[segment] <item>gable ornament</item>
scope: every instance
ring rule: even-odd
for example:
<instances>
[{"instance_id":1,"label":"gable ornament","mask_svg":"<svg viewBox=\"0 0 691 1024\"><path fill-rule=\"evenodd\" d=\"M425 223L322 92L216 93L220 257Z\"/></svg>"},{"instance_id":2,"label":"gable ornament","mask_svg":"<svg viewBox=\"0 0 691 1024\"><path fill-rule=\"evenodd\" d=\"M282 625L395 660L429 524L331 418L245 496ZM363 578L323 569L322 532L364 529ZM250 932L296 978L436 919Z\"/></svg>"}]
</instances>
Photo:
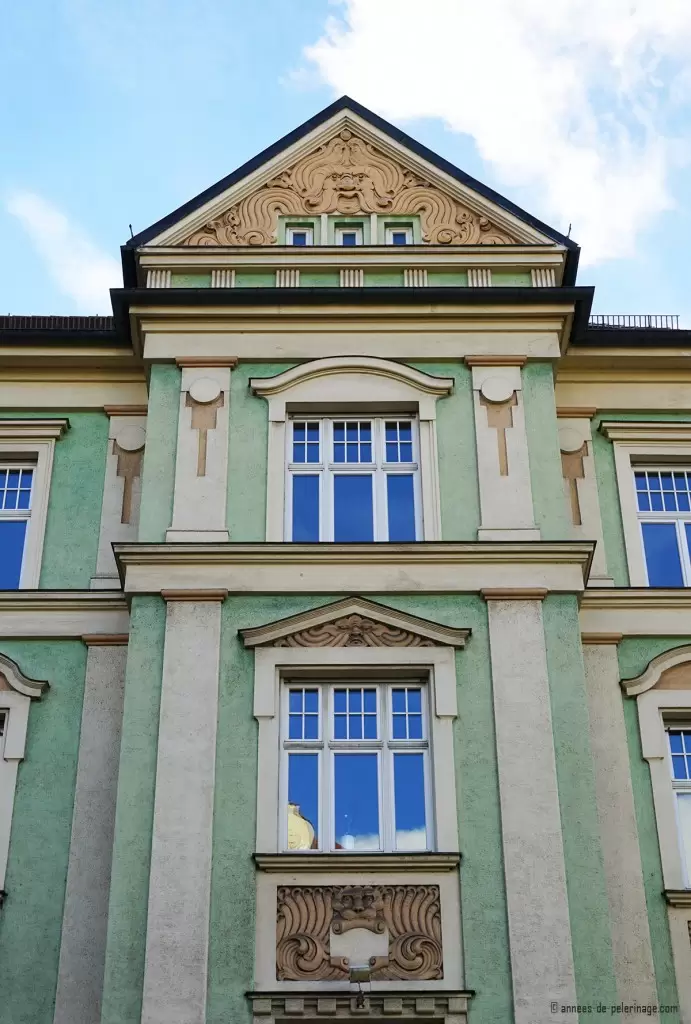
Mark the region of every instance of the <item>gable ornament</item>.
<instances>
[{"instance_id":1,"label":"gable ornament","mask_svg":"<svg viewBox=\"0 0 691 1024\"><path fill-rule=\"evenodd\" d=\"M336 647L424 647L435 646L433 641L412 632L364 617L358 614L352 614L348 616L302 630L276 640L273 646L280 647L309 647L313 648Z\"/></svg>"}]
</instances>

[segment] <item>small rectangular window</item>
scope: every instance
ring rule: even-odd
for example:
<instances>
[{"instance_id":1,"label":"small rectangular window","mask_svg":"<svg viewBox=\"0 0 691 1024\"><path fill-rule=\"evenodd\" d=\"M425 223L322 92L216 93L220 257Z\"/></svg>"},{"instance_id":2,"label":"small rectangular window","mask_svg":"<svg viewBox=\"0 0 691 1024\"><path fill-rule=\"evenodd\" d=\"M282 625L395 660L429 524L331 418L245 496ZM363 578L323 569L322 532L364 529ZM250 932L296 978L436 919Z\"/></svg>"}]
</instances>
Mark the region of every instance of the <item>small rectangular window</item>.
<instances>
[{"instance_id":1,"label":"small rectangular window","mask_svg":"<svg viewBox=\"0 0 691 1024\"><path fill-rule=\"evenodd\" d=\"M355 226L343 225L335 227L335 239L337 245L346 246L358 246L363 244L363 231L362 226Z\"/></svg>"},{"instance_id":2,"label":"small rectangular window","mask_svg":"<svg viewBox=\"0 0 691 1024\"><path fill-rule=\"evenodd\" d=\"M691 888L691 725L668 727L668 740L672 785L674 793L680 852L684 871L685 885Z\"/></svg>"},{"instance_id":3,"label":"small rectangular window","mask_svg":"<svg viewBox=\"0 0 691 1024\"><path fill-rule=\"evenodd\" d=\"M636 496L642 543L649 585L655 587L678 587L691 585L691 471L685 469L655 467L649 469L637 468L634 473Z\"/></svg>"},{"instance_id":4,"label":"small rectangular window","mask_svg":"<svg viewBox=\"0 0 691 1024\"><path fill-rule=\"evenodd\" d=\"M358 851L426 850L431 848L428 782L429 754L426 687L421 684L321 682L318 686L283 685L281 743L285 777L282 845L289 850Z\"/></svg>"},{"instance_id":5,"label":"small rectangular window","mask_svg":"<svg viewBox=\"0 0 691 1024\"><path fill-rule=\"evenodd\" d=\"M411 226L387 226L386 231L386 243L390 245L408 245L413 243L413 234Z\"/></svg>"},{"instance_id":6,"label":"small rectangular window","mask_svg":"<svg viewBox=\"0 0 691 1024\"><path fill-rule=\"evenodd\" d=\"M26 542L26 537L31 515L33 485L35 472L34 467L10 463L0 467L0 590L17 589L20 585Z\"/></svg>"},{"instance_id":7,"label":"small rectangular window","mask_svg":"<svg viewBox=\"0 0 691 1024\"><path fill-rule=\"evenodd\" d=\"M286 240L288 245L297 246L309 246L313 245L313 228L306 226L288 226L286 229Z\"/></svg>"}]
</instances>

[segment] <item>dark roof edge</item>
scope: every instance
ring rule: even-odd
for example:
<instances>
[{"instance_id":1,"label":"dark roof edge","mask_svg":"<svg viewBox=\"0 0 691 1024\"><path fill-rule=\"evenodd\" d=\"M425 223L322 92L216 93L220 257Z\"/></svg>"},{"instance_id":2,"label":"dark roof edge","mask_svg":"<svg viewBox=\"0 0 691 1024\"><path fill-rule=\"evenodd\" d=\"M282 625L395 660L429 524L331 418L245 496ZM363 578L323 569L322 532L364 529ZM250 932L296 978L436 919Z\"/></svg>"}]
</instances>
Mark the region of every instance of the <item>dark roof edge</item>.
<instances>
[{"instance_id":1,"label":"dark roof edge","mask_svg":"<svg viewBox=\"0 0 691 1024\"><path fill-rule=\"evenodd\" d=\"M691 329L679 329L624 327L588 326L574 341L574 349L596 348L640 347L659 348L670 347L691 349Z\"/></svg>"},{"instance_id":2,"label":"dark roof edge","mask_svg":"<svg viewBox=\"0 0 691 1024\"><path fill-rule=\"evenodd\" d=\"M122 249L133 249L143 245L253 172L262 165L343 110L349 109L379 130L388 135L423 159L550 238L578 254L579 248L576 242L553 229L492 189L480 182L353 99L344 95L229 174L127 241Z\"/></svg>"}]
</instances>

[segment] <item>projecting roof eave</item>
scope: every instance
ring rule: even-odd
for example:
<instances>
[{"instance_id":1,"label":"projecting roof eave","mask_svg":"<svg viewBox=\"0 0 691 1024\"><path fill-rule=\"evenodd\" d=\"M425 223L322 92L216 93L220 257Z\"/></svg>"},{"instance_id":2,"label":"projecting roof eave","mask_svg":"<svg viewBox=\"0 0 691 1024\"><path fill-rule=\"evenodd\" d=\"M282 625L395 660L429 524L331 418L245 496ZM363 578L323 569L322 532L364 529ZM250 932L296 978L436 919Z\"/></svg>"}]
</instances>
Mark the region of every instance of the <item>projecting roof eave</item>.
<instances>
[{"instance_id":1,"label":"projecting roof eave","mask_svg":"<svg viewBox=\"0 0 691 1024\"><path fill-rule=\"evenodd\" d=\"M506 198L460 169L353 99L344 95L298 127L184 204L131 238L122 246L121 251L125 286L136 285L134 250L146 244L183 219L233 186L342 111L350 110L375 128L435 167L567 249L564 278L564 285L575 285L580 248L577 243L544 223Z\"/></svg>"}]
</instances>

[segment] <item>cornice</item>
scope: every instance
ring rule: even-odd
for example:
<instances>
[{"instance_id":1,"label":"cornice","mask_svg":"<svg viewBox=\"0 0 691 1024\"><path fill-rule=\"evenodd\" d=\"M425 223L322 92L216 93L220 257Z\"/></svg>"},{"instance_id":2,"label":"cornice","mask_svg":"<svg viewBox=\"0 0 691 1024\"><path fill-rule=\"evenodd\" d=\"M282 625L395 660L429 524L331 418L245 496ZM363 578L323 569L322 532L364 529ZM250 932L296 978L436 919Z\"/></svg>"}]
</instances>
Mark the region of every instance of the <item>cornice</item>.
<instances>
[{"instance_id":1,"label":"cornice","mask_svg":"<svg viewBox=\"0 0 691 1024\"><path fill-rule=\"evenodd\" d=\"M0 591L0 613L23 611L28 612L100 611L127 610L127 603L121 591L101 591L17 590L15 591Z\"/></svg>"},{"instance_id":2,"label":"cornice","mask_svg":"<svg viewBox=\"0 0 691 1024\"><path fill-rule=\"evenodd\" d=\"M673 907L691 909L691 889L679 890L674 890L666 889L664 894L667 904Z\"/></svg>"},{"instance_id":3,"label":"cornice","mask_svg":"<svg viewBox=\"0 0 691 1024\"><path fill-rule=\"evenodd\" d=\"M452 871L458 867L462 856L458 853L399 853L395 854L367 853L352 853L254 853L254 860L258 869L267 873L324 872L332 873L374 871L429 872Z\"/></svg>"},{"instance_id":4,"label":"cornice","mask_svg":"<svg viewBox=\"0 0 691 1024\"><path fill-rule=\"evenodd\" d=\"M667 445L691 445L691 422L685 423L673 422L625 421L608 420L601 422L599 429L602 434L611 441L629 444L654 444L663 443Z\"/></svg>"},{"instance_id":5,"label":"cornice","mask_svg":"<svg viewBox=\"0 0 691 1024\"><path fill-rule=\"evenodd\" d=\"M69 420L65 418L44 419L36 418L21 418L17 419L3 418L0 422L0 440L46 440L59 439L69 428Z\"/></svg>"},{"instance_id":6,"label":"cornice","mask_svg":"<svg viewBox=\"0 0 691 1024\"><path fill-rule=\"evenodd\" d=\"M623 610L640 609L655 611L670 609L679 609L691 611L691 588L617 588L613 587L601 588L589 588L583 594L580 608L584 610L619 608ZM689 630L691 634L691 619Z\"/></svg>"},{"instance_id":7,"label":"cornice","mask_svg":"<svg viewBox=\"0 0 691 1024\"><path fill-rule=\"evenodd\" d=\"M273 377L255 377L250 379L249 384L254 394L265 397L273 396L289 389L298 384L324 376L347 373L358 373L386 377L409 385L417 390L427 394L442 396L449 394L453 388L454 379L446 377L435 377L406 365L383 359L361 356L343 357L337 356L315 360L296 366Z\"/></svg>"}]
</instances>

